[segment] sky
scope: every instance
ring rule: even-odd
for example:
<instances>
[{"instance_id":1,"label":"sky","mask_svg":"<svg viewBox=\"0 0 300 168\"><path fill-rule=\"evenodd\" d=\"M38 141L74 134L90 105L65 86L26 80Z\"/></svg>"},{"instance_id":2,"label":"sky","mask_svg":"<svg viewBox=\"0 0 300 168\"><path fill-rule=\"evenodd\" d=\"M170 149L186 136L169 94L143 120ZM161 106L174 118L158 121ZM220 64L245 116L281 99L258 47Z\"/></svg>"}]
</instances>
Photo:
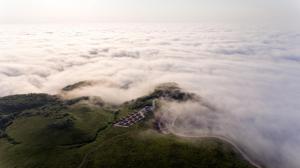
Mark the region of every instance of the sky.
<instances>
[{"instance_id":1,"label":"sky","mask_svg":"<svg viewBox=\"0 0 300 168\"><path fill-rule=\"evenodd\" d=\"M14 23L33 22L72 22L95 21L168 21L177 20L175 21L204 20L213 20L217 19L221 20L232 19L268 19L273 18L286 20L295 18L299 14L300 6L299 0L214 0L131 0L21 0L0 0L0 22L10 22Z\"/></svg>"}]
</instances>

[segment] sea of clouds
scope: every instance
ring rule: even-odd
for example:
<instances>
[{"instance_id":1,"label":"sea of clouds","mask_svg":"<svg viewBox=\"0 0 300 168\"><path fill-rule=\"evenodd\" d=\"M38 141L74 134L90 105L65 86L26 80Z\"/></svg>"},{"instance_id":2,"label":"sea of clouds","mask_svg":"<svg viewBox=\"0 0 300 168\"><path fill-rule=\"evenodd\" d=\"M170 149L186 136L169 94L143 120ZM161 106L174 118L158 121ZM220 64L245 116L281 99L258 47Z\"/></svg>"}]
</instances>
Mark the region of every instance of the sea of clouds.
<instances>
[{"instance_id":1,"label":"sea of clouds","mask_svg":"<svg viewBox=\"0 0 300 168\"><path fill-rule=\"evenodd\" d=\"M161 24L157 23L137 24L121 24L105 23L107 24L42 25L0 25L0 96L37 92L44 92L52 94L59 94L62 87L81 81L96 81L97 84L72 92L73 96L89 95L102 97L105 101L113 103L120 103L149 93L157 84L167 82L177 82L185 91L197 93L204 101L213 106L215 110L210 110L199 104L190 102L182 104L171 103L165 106L165 116L173 121L172 130L175 134L190 136L200 136L208 133L227 137L241 147L255 160L269 167L276 168L296 168L300 167L299 155L300 151L300 61L300 32L294 29L257 24L248 25L236 24Z\"/></svg>"}]
</instances>

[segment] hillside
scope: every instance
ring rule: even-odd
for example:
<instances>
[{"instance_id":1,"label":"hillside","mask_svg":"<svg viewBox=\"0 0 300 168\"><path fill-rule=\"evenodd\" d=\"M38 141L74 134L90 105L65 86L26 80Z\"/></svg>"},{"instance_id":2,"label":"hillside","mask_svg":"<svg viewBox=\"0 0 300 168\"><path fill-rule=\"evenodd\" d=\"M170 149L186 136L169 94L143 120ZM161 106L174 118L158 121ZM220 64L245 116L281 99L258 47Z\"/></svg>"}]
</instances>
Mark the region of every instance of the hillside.
<instances>
[{"instance_id":1,"label":"hillside","mask_svg":"<svg viewBox=\"0 0 300 168\"><path fill-rule=\"evenodd\" d=\"M82 97L69 100L65 100L58 96L43 94L16 95L0 98L0 168L69 168L132 167L178 167L221 168L254 168L248 163L241 156L231 145L216 139L209 138L205 139L185 139L169 134L163 134L156 130L154 114L150 114L142 121L128 128L114 127L113 123L124 117L141 109L146 106L150 106L154 99L158 100L162 99L178 101L196 100L200 98L191 93L184 92L175 84L165 84L159 86L150 94L140 98L126 102L118 106L106 104L100 98ZM77 88L72 86L72 90Z\"/></svg>"}]
</instances>

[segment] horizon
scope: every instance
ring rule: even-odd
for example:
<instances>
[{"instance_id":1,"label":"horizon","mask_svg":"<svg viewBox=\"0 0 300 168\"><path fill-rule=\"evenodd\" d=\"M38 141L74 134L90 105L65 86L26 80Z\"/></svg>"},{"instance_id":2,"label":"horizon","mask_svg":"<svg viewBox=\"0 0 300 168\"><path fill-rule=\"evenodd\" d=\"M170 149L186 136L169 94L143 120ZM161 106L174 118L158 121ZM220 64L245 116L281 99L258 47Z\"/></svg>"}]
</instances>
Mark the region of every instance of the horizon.
<instances>
[{"instance_id":1,"label":"horizon","mask_svg":"<svg viewBox=\"0 0 300 168\"><path fill-rule=\"evenodd\" d=\"M27 0L23 1L13 0L0 0L0 23L52 23L56 22L60 23L77 22L124 22L137 21L141 22L146 21L159 21L163 22L174 21L189 21L236 20L240 21L249 20L267 20L274 21L295 20L299 14L300 4L300 0L279 0L275 2L268 0L227 0L226 2L203 0L171 0L160 1L156 0L152 1L140 0L99 0L88 0L84 1L80 0Z\"/></svg>"}]
</instances>

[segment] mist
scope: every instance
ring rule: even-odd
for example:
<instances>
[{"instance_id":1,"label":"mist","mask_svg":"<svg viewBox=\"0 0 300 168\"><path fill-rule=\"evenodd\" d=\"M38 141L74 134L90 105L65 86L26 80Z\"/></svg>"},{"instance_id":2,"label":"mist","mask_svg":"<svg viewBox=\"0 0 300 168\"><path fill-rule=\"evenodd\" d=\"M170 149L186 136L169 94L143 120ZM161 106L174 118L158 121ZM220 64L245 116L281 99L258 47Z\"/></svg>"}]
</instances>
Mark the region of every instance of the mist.
<instances>
[{"instance_id":1,"label":"mist","mask_svg":"<svg viewBox=\"0 0 300 168\"><path fill-rule=\"evenodd\" d=\"M161 24L157 23L139 24L102 23L104 24L65 25L59 24L17 25L1 25L0 30L0 96L29 93L39 93L60 94L63 87L81 81L95 81L93 85L70 92L70 96L98 96L107 102L118 104L150 93L158 84L166 82L176 82L185 91L196 93L207 104L214 108L208 108L201 103L189 102L181 104L169 102L162 107L162 114L169 123L168 128L173 134L199 137L205 134L225 136L233 141L241 147L254 159L268 167L277 168L296 168L300 167L298 156L300 149L300 112L300 47L300 29L293 29L289 26L275 28L271 25L256 24L251 26L239 24L224 24L192 23Z\"/></svg>"}]
</instances>

